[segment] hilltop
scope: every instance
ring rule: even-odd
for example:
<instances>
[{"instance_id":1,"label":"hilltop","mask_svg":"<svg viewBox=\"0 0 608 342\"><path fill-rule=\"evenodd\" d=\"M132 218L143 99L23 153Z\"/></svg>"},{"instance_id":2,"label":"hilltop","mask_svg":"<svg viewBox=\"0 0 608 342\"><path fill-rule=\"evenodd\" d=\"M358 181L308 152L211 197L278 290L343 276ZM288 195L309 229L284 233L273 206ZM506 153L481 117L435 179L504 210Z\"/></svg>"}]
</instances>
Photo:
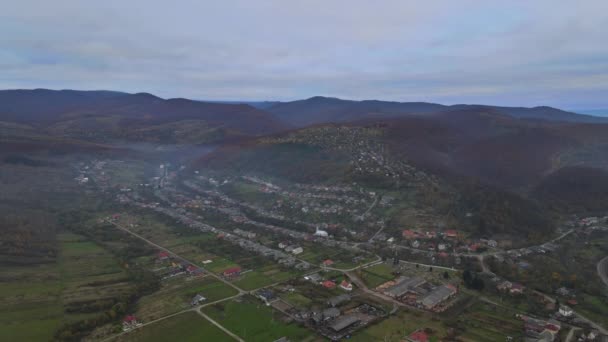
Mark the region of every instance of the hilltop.
<instances>
[{"instance_id":1,"label":"hilltop","mask_svg":"<svg viewBox=\"0 0 608 342\"><path fill-rule=\"evenodd\" d=\"M10 90L0 91L0 121L29 125L48 134L76 138L99 140L109 140L114 139L156 141L171 143L199 143L221 141L245 135L263 135L284 129L285 125L272 115L245 104L229 104L202 102L179 98L165 99L146 93L132 94L108 91L87 91L34 89L36 90Z\"/></svg>"},{"instance_id":2,"label":"hilltop","mask_svg":"<svg viewBox=\"0 0 608 342\"><path fill-rule=\"evenodd\" d=\"M514 118L497 111L477 107L425 115L316 125L224 147L200 160L197 165L225 172L247 172L297 182L360 184L388 193L409 193L409 202L385 218L397 225L407 215L406 223L416 219L406 214L414 208L418 216L434 217L443 222L452 222L479 234L505 234L509 235L544 234L552 230L552 218L575 210L590 211L599 209L592 202L608 199L608 192L603 188L593 192L593 200L587 199L578 192L572 192L564 178L573 180L590 175L608 177L608 138L602 132L608 131L608 125L559 122Z\"/></svg>"},{"instance_id":3,"label":"hilltop","mask_svg":"<svg viewBox=\"0 0 608 342\"><path fill-rule=\"evenodd\" d=\"M516 118L526 118L552 121L606 123L608 119L564 111L559 109L545 106L528 108L524 107L512 107L481 105L472 105L460 104L448 106L440 104L424 102L398 102L371 100L355 101L329 97L316 96L308 99L288 102L281 102L265 106L265 110L275 115L286 122L298 127L327 122L345 122L364 119L393 118L428 114L440 112L454 112L466 110L479 111L493 111Z\"/></svg>"}]
</instances>

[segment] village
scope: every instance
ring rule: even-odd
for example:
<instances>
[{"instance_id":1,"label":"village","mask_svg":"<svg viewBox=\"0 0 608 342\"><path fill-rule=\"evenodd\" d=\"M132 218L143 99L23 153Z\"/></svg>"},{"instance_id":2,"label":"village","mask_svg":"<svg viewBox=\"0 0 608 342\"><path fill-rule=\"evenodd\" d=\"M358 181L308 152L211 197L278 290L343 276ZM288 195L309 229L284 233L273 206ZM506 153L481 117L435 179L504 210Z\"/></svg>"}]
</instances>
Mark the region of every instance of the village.
<instances>
[{"instance_id":1,"label":"village","mask_svg":"<svg viewBox=\"0 0 608 342\"><path fill-rule=\"evenodd\" d=\"M496 263L514 264L523 269L535 266L525 261L525 257L555 253L570 235L591 234L608 230L608 217L575 218L542 244L513 249L499 239L469 237L467 232L455 228L404 228L395 236L377 216L376 210L385 210L393 204L392 197L354 186L326 186L310 184L276 184L259 176L217 177L203 175L198 171L187 177L184 168L165 163L152 172L148 180L132 184L125 183L130 177L123 174L118 182L109 168L125 165L119 161L95 161L90 165L80 165L76 182L86 187L99 186L104 191L114 195L120 205L169 219L195 240L183 253L167 249L158 233L132 214L119 212L100 219L139 238L159 249L148 265L161 282L174 285L213 281L231 290L221 297L203 287L181 296L180 311L198 311L235 301L249 303L252 297L283 315L282 323L288 326L298 324L320 336L336 341L361 334L368 327L378 325L404 309L431 315L446 315L471 299L471 288L463 282L462 269L472 268L474 277L481 279L493 289L484 300L488 306L496 295L514 302L520 296L538 295L524 284L493 273L489 268ZM510 314L520 332L505 334L505 338L516 336L536 341L556 341L565 327L575 332L581 341L605 334L599 326L574 311L577 304L567 288L561 288L554 295L565 299L544 314ZM123 333L136 332L158 316L134 313L123 318ZM422 323L403 337L406 341L428 341L434 333L430 327ZM175 236L175 228L167 229L163 236ZM403 253L411 257L403 260Z\"/></svg>"}]
</instances>

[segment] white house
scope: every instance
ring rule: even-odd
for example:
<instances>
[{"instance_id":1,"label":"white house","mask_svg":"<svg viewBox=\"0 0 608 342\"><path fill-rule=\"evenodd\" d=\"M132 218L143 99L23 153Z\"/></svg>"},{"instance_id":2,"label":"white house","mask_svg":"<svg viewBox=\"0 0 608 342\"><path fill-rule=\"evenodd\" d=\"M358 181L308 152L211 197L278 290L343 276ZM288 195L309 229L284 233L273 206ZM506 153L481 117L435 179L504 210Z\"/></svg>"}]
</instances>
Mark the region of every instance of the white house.
<instances>
[{"instance_id":1,"label":"white house","mask_svg":"<svg viewBox=\"0 0 608 342\"><path fill-rule=\"evenodd\" d=\"M324 237L328 237L328 233L327 232L323 230L319 230L317 226L315 233L313 234L316 236Z\"/></svg>"},{"instance_id":2,"label":"white house","mask_svg":"<svg viewBox=\"0 0 608 342\"><path fill-rule=\"evenodd\" d=\"M293 253L295 255L301 254L303 252L303 248L301 247L297 247L295 248L290 252Z\"/></svg>"},{"instance_id":3,"label":"white house","mask_svg":"<svg viewBox=\"0 0 608 342\"><path fill-rule=\"evenodd\" d=\"M565 317L569 317L573 315L573 312L571 308L567 306L563 306L563 305L559 307L559 314Z\"/></svg>"}]
</instances>

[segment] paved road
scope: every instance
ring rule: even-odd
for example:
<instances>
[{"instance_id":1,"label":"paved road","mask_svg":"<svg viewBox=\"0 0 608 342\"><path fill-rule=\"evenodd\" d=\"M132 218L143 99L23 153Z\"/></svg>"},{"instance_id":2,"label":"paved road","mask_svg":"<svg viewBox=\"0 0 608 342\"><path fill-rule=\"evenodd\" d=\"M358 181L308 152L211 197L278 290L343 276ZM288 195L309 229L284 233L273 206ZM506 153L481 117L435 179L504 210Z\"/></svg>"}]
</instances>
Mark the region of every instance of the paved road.
<instances>
[{"instance_id":1,"label":"paved road","mask_svg":"<svg viewBox=\"0 0 608 342\"><path fill-rule=\"evenodd\" d=\"M608 255L601 260L597 263L597 272L599 276L606 286L608 287Z\"/></svg>"}]
</instances>

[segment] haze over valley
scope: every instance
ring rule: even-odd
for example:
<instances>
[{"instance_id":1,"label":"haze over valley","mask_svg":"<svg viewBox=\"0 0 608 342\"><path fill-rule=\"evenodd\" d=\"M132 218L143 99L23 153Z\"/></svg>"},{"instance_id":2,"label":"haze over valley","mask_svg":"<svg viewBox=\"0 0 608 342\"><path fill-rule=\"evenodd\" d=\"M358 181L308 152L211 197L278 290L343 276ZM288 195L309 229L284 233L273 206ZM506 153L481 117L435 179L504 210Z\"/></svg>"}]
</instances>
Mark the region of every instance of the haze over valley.
<instances>
[{"instance_id":1,"label":"haze over valley","mask_svg":"<svg viewBox=\"0 0 608 342\"><path fill-rule=\"evenodd\" d=\"M362 2L185 2L179 5L144 2L86 4L61 0L51 7L28 1L9 5L0 14L0 43L0 159L0 341L601 341L608 340L608 118L600 108L607 108L607 52L601 29L608 21L599 0L573 7L546 1L520 4L391 1L373 6Z\"/></svg>"}]
</instances>

